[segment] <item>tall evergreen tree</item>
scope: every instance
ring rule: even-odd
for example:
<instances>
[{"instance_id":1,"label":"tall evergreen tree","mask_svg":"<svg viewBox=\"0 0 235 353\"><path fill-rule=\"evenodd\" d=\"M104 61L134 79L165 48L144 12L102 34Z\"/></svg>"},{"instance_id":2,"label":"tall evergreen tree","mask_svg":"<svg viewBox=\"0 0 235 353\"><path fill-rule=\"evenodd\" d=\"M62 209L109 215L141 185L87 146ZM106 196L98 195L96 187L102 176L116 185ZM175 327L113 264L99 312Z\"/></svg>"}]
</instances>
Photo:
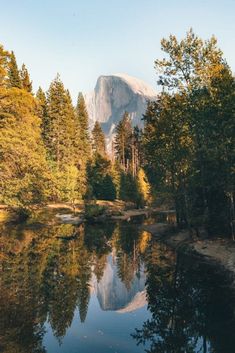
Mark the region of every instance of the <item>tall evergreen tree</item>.
<instances>
[{"instance_id":1,"label":"tall evergreen tree","mask_svg":"<svg viewBox=\"0 0 235 353\"><path fill-rule=\"evenodd\" d=\"M74 110L72 104L71 97L65 89L63 84L58 75L50 86L48 93L47 105L48 127L48 136L46 136L47 146L48 150L51 160L55 162L58 170L65 165L73 162L74 160L73 140L74 132Z\"/></svg>"},{"instance_id":2,"label":"tall evergreen tree","mask_svg":"<svg viewBox=\"0 0 235 353\"><path fill-rule=\"evenodd\" d=\"M76 160L76 164L79 171L79 187L80 193L83 197L86 193L86 189L88 184L86 172L87 170L87 163L91 155L91 143L89 133L89 119L84 98L82 94L83 93L79 93L76 107L75 112L75 142L76 152L75 156Z\"/></svg>"},{"instance_id":3,"label":"tall evergreen tree","mask_svg":"<svg viewBox=\"0 0 235 353\"><path fill-rule=\"evenodd\" d=\"M9 87L11 87L22 88L22 84L20 76L20 72L19 72L15 56L14 52L12 51L10 55L10 58L8 66L8 81Z\"/></svg>"},{"instance_id":4,"label":"tall evergreen tree","mask_svg":"<svg viewBox=\"0 0 235 353\"><path fill-rule=\"evenodd\" d=\"M116 188L112 177L111 162L105 157L100 154L96 154L93 159L93 160L88 163L87 167L87 171L88 181L91 187L93 195L96 199L113 200L116 198Z\"/></svg>"},{"instance_id":5,"label":"tall evergreen tree","mask_svg":"<svg viewBox=\"0 0 235 353\"><path fill-rule=\"evenodd\" d=\"M2 87L6 85L7 74L8 72L8 67L9 53L4 49L2 45L0 45L0 87Z\"/></svg>"},{"instance_id":6,"label":"tall evergreen tree","mask_svg":"<svg viewBox=\"0 0 235 353\"><path fill-rule=\"evenodd\" d=\"M126 172L122 171L120 181L120 199L125 201L129 201L135 203L137 207L143 206L142 205L142 200L141 193L139 192L137 180L130 172L124 173Z\"/></svg>"},{"instance_id":7,"label":"tall evergreen tree","mask_svg":"<svg viewBox=\"0 0 235 353\"><path fill-rule=\"evenodd\" d=\"M132 152L131 149L132 131L131 120L129 115L126 111L118 124L116 128L115 144L115 148L116 156L117 158L124 170L129 169L131 159Z\"/></svg>"},{"instance_id":8,"label":"tall evergreen tree","mask_svg":"<svg viewBox=\"0 0 235 353\"><path fill-rule=\"evenodd\" d=\"M131 143L131 168L133 176L137 176L138 171L140 167L143 163L143 156L141 147L142 143L142 130L137 126L136 125L133 129Z\"/></svg>"},{"instance_id":9,"label":"tall evergreen tree","mask_svg":"<svg viewBox=\"0 0 235 353\"><path fill-rule=\"evenodd\" d=\"M76 109L76 113L79 124L80 131L81 151L82 156L87 159L91 156L90 136L89 135L89 118L84 98L81 92L80 92L78 96L77 104Z\"/></svg>"},{"instance_id":10,"label":"tall evergreen tree","mask_svg":"<svg viewBox=\"0 0 235 353\"><path fill-rule=\"evenodd\" d=\"M47 113L47 100L46 95L42 89L40 86L36 94L36 98L38 103L38 107L37 109L38 115L41 119L41 124L42 136L44 144L45 144L46 146L48 141L46 140L49 135L48 129L49 127L49 125Z\"/></svg>"},{"instance_id":11,"label":"tall evergreen tree","mask_svg":"<svg viewBox=\"0 0 235 353\"><path fill-rule=\"evenodd\" d=\"M30 81L30 77L27 69L25 65L26 64L23 64L21 69L20 71L20 75L22 88L26 90L28 92L32 93L32 82Z\"/></svg>"},{"instance_id":12,"label":"tall evergreen tree","mask_svg":"<svg viewBox=\"0 0 235 353\"><path fill-rule=\"evenodd\" d=\"M105 137L105 136L100 125L98 121L96 121L94 127L92 131L92 143L93 151L102 155L103 156L105 156L106 152Z\"/></svg>"},{"instance_id":13,"label":"tall evergreen tree","mask_svg":"<svg viewBox=\"0 0 235 353\"><path fill-rule=\"evenodd\" d=\"M47 148L49 162L52 168L55 179L55 197L58 199L68 200L74 202L79 193L78 188L78 184L79 174L77 169L75 148L74 144L75 128L75 114L71 99L69 92L65 89L63 84L58 75L55 80L51 84L47 96L47 107L46 118L44 121L44 126L43 130L45 143Z\"/></svg>"},{"instance_id":14,"label":"tall evergreen tree","mask_svg":"<svg viewBox=\"0 0 235 353\"><path fill-rule=\"evenodd\" d=\"M116 188L114 183L113 180L112 176L108 174L107 173L103 180L101 187L102 195L102 199L107 200L108 200L112 201L116 199Z\"/></svg>"}]
</instances>

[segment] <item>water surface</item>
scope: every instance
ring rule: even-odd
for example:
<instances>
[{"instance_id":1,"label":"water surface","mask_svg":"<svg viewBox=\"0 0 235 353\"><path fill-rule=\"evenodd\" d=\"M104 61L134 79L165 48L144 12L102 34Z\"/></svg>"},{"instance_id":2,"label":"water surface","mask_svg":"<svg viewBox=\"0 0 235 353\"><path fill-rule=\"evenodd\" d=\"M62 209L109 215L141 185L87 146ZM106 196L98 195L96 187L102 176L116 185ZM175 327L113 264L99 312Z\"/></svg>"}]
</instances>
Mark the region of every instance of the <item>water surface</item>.
<instances>
[{"instance_id":1,"label":"water surface","mask_svg":"<svg viewBox=\"0 0 235 353\"><path fill-rule=\"evenodd\" d=\"M104 353L108 352L129 353L148 352L155 353L197 353L201 352L235 353L235 325L234 312L235 306L234 293L230 288L230 280L222 273L212 266L185 255L177 255L165 245L153 238L146 232L140 230L139 223L118 222L113 223L79 226L57 224L45 226L39 224L2 226L0 238L1 253L0 322L0 351L8 353Z\"/></svg>"}]
</instances>

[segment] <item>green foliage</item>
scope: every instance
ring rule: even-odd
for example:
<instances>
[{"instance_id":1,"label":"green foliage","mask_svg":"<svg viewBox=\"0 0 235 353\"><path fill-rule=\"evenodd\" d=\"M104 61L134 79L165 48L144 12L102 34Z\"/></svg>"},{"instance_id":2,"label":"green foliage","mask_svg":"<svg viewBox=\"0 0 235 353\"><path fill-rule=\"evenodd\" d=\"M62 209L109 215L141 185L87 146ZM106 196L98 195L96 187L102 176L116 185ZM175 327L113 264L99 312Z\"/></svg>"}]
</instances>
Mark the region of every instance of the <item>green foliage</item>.
<instances>
[{"instance_id":1,"label":"green foliage","mask_svg":"<svg viewBox=\"0 0 235 353\"><path fill-rule=\"evenodd\" d=\"M111 165L111 167L110 174L116 190L116 198L119 198L120 196L120 187L121 171L122 171L120 165L116 159Z\"/></svg>"},{"instance_id":2,"label":"green foliage","mask_svg":"<svg viewBox=\"0 0 235 353\"><path fill-rule=\"evenodd\" d=\"M75 160L75 164L79 171L79 177L78 182L79 188L79 192L82 197L85 195L88 184L86 172L87 172L87 164L91 157L91 143L89 133L89 119L83 95L79 93L77 104L75 111L75 118L74 131L75 135L74 138Z\"/></svg>"},{"instance_id":3,"label":"green foliage","mask_svg":"<svg viewBox=\"0 0 235 353\"><path fill-rule=\"evenodd\" d=\"M132 138L132 131L131 120L129 115L126 111L118 124L116 128L115 145L115 150L117 159L124 169L128 168L128 163L130 162L131 158L131 146L130 142Z\"/></svg>"},{"instance_id":4,"label":"green foliage","mask_svg":"<svg viewBox=\"0 0 235 353\"><path fill-rule=\"evenodd\" d=\"M106 154L106 151L105 136L100 125L98 121L96 121L94 127L92 131L92 145L93 151L94 153L98 153L103 156L107 155Z\"/></svg>"},{"instance_id":5,"label":"green foliage","mask_svg":"<svg viewBox=\"0 0 235 353\"><path fill-rule=\"evenodd\" d=\"M125 201L135 202L138 208L151 201L149 181L158 194L170 196L174 200L178 223L198 227L203 223L211 233L219 234L230 229L235 237L234 223L235 127L234 122L235 100L235 82L230 69L224 59L214 37L207 41L203 41L190 30L180 42L172 35L161 42L166 58L155 61L156 70L160 73L159 82L163 87L163 91L155 102L149 102L144 118L144 133L136 127L132 127L130 115L126 111L116 129L115 146L116 159L112 164L105 152L105 137L97 121L92 132L92 142L89 135L89 119L84 98L80 92L76 108L74 108L69 94L58 75L51 85L46 95L40 87L35 99L32 94L32 85L25 64L19 72L14 52L10 54L0 45L0 202L19 207L27 210L32 204L52 200L61 200L73 202L80 198L113 200L117 197Z\"/></svg>"},{"instance_id":6,"label":"green foliage","mask_svg":"<svg viewBox=\"0 0 235 353\"><path fill-rule=\"evenodd\" d=\"M159 84L170 90L175 89L182 91L192 90L208 86L215 72L223 67L224 63L222 56L222 51L217 46L217 39L213 36L208 40L204 41L195 34L191 28L187 33L185 38L180 41L173 35L169 35L169 39L162 38L161 43L161 48L166 55L165 58L155 61L155 67L159 74Z\"/></svg>"},{"instance_id":7,"label":"green foliage","mask_svg":"<svg viewBox=\"0 0 235 353\"><path fill-rule=\"evenodd\" d=\"M136 203L137 208L138 207L142 207L143 205L143 198L141 193L139 190L137 180L136 178L131 175L133 174L123 172L121 173L120 184L120 199L124 201L128 201Z\"/></svg>"},{"instance_id":8,"label":"green foliage","mask_svg":"<svg viewBox=\"0 0 235 353\"><path fill-rule=\"evenodd\" d=\"M101 199L112 201L116 199L116 188L115 186L112 178L111 175L106 174L106 175L103 180L101 187L102 196Z\"/></svg>"},{"instance_id":9,"label":"green foliage","mask_svg":"<svg viewBox=\"0 0 235 353\"><path fill-rule=\"evenodd\" d=\"M45 146L49 132L49 118L47 114L47 100L46 95L40 86L36 94L37 103L38 103L37 111L37 115L40 117L41 121L41 131L44 144Z\"/></svg>"},{"instance_id":10,"label":"green foliage","mask_svg":"<svg viewBox=\"0 0 235 353\"><path fill-rule=\"evenodd\" d=\"M6 86L7 82L6 83L7 79L8 67L9 53L5 50L4 49L2 45L0 43L0 87Z\"/></svg>"},{"instance_id":11,"label":"green foliage","mask_svg":"<svg viewBox=\"0 0 235 353\"><path fill-rule=\"evenodd\" d=\"M187 34L186 38L179 42L174 36L170 36L169 40L162 40L162 48L169 57L155 62L157 71L161 72L160 81L164 88L157 101L149 103L144 119L145 124L144 135L144 148L146 163L149 178L159 190L171 194L174 200L179 224L189 224L197 227L200 223L205 225L210 233L216 234L229 231L229 224L233 222L229 215L234 213L233 199L234 195L234 174L233 167L235 159L234 140L235 83L228 65L223 60L221 51L216 47L216 41L213 37L208 41L204 41L199 38L190 30Z\"/></svg>"},{"instance_id":12,"label":"green foliage","mask_svg":"<svg viewBox=\"0 0 235 353\"><path fill-rule=\"evenodd\" d=\"M106 207L95 204L91 204L87 203L85 205L85 212L84 214L86 219L88 220L92 220L97 217L104 215L105 211L106 211Z\"/></svg>"},{"instance_id":13,"label":"green foliage","mask_svg":"<svg viewBox=\"0 0 235 353\"><path fill-rule=\"evenodd\" d=\"M27 69L25 65L26 64L23 64L20 72L21 85L23 89L25 89L27 92L32 93L32 82L30 81L30 77Z\"/></svg>"},{"instance_id":14,"label":"green foliage","mask_svg":"<svg viewBox=\"0 0 235 353\"><path fill-rule=\"evenodd\" d=\"M82 197L85 192L86 181L86 164L87 160L82 153L82 143L80 137L81 132L77 123L78 120L68 91L64 87L58 75L51 85L46 96L40 87L34 100L31 94L31 84L28 72L24 64L19 73L14 53L8 54L1 46L0 51L0 72L2 84L0 90L0 113L1 117L0 136L1 174L1 188L0 201L9 205L27 209L30 205L50 200L61 200L73 202L77 199Z\"/></svg>"},{"instance_id":15,"label":"green foliage","mask_svg":"<svg viewBox=\"0 0 235 353\"><path fill-rule=\"evenodd\" d=\"M10 58L8 66L8 86L12 88L22 88L22 84L20 76L20 72L19 72L15 56L14 52L12 51L10 55Z\"/></svg>"},{"instance_id":16,"label":"green foliage","mask_svg":"<svg viewBox=\"0 0 235 353\"><path fill-rule=\"evenodd\" d=\"M47 151L47 156L54 178L54 194L56 199L74 202L77 199L81 199L85 193L87 181L86 176L86 169L87 157L89 153L85 153L84 139L82 139L82 132L80 123L77 115L74 110L69 92L65 88L58 75L50 86L46 100L43 92L40 88L37 94L39 105L39 112L42 119L42 135Z\"/></svg>"},{"instance_id":17,"label":"green foliage","mask_svg":"<svg viewBox=\"0 0 235 353\"><path fill-rule=\"evenodd\" d=\"M9 89L0 89L0 122L0 154L1 158L0 163L0 201L9 205L15 206L26 207L38 202L42 202L47 198L50 175L47 165L45 155L45 150L41 140L40 125L40 119L35 115L36 107L36 103L33 97L24 90L15 88Z\"/></svg>"},{"instance_id":18,"label":"green foliage","mask_svg":"<svg viewBox=\"0 0 235 353\"><path fill-rule=\"evenodd\" d=\"M58 75L55 80L51 84L48 93L47 110L48 122L48 133L46 137L46 144L48 152L49 157L51 160L56 162L58 170L62 168L64 164L67 164L73 162L74 154L72 142L73 142L73 134L74 112L72 104L71 99L68 93Z\"/></svg>"},{"instance_id":19,"label":"green foliage","mask_svg":"<svg viewBox=\"0 0 235 353\"><path fill-rule=\"evenodd\" d=\"M92 142L89 135L89 119L83 95L79 93L77 105L74 110L69 92L64 86L58 75L52 82L46 95L40 87L34 99L32 95L32 86L28 72L24 64L19 72L14 52L10 54L0 47L1 116L1 153L3 157L1 161L2 170L1 193L1 201L10 205L25 208L32 204L47 201L65 201L74 202L78 199L85 198L89 200L94 199L112 200L121 195L121 170L125 170L127 174L123 194L123 199L132 199L139 203L136 196L138 186L136 176L140 161L139 157L140 131L136 128L132 129L129 114L125 113L117 129L116 145L117 159L113 164L106 155L105 136L97 121L92 132ZM94 154L92 158L91 151L91 141ZM131 181L130 170L133 176Z\"/></svg>"},{"instance_id":20,"label":"green foliage","mask_svg":"<svg viewBox=\"0 0 235 353\"><path fill-rule=\"evenodd\" d=\"M111 169L111 162L105 157L99 154L96 154L93 159L93 160L88 163L87 168L87 175L88 179L92 192L94 198L104 200L114 200L116 197L116 188L112 178Z\"/></svg>"},{"instance_id":21,"label":"green foliage","mask_svg":"<svg viewBox=\"0 0 235 353\"><path fill-rule=\"evenodd\" d=\"M81 154L86 160L90 158L91 156L90 136L89 135L89 119L88 115L84 98L82 94L83 93L79 93L77 102L76 111L76 115L80 132L81 149L80 152Z\"/></svg>"},{"instance_id":22,"label":"green foliage","mask_svg":"<svg viewBox=\"0 0 235 353\"><path fill-rule=\"evenodd\" d=\"M127 201L132 201L136 203L138 207L142 205L144 201L138 188L137 174L142 162L141 148L142 140L142 131L137 127L132 128L130 116L126 111L116 128L115 145L116 162L113 170L116 180L117 194L122 200ZM119 168L119 175L117 178L117 172Z\"/></svg>"},{"instance_id":23,"label":"green foliage","mask_svg":"<svg viewBox=\"0 0 235 353\"><path fill-rule=\"evenodd\" d=\"M53 173L54 179L54 185L55 189L54 190L56 199L70 202L75 203L76 200L80 198L78 182L78 178L79 172L77 168L73 165L67 165L61 170L55 169Z\"/></svg>"}]
</instances>

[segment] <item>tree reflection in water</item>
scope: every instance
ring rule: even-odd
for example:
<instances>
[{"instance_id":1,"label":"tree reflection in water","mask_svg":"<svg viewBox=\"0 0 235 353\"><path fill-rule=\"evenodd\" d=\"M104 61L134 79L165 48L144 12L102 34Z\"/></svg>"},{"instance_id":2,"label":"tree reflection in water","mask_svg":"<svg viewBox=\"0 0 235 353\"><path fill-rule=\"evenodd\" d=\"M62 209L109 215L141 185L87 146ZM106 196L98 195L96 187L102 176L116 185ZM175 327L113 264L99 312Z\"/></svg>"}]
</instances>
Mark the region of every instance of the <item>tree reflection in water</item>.
<instances>
[{"instance_id":1,"label":"tree reflection in water","mask_svg":"<svg viewBox=\"0 0 235 353\"><path fill-rule=\"evenodd\" d=\"M85 323L91 295L95 293L102 310L120 310L124 312L137 293L143 293L146 279L148 306L150 317L133 335L137 344L145 344L146 351L153 353L188 353L193 352L234 353L235 341L234 300L233 293L229 288L229 280L206 264L202 264L194 259L183 255L177 256L164 245L152 239L148 233L142 231L134 224L123 222L75 227L70 225L55 225L48 227L19 226L1 229L0 236L1 252L0 256L1 270L0 303L0 352L9 353L44 353L48 350L42 345L45 334L45 323L49 323L54 335L61 343L74 319L75 310L79 310L80 322ZM68 235L70 240L65 240Z\"/></svg>"},{"instance_id":2,"label":"tree reflection in water","mask_svg":"<svg viewBox=\"0 0 235 353\"><path fill-rule=\"evenodd\" d=\"M177 256L164 245L157 242L152 242L146 257L147 279L146 283L148 303L148 308L151 313L152 317L144 323L142 329L137 329L133 336L136 340L138 344L146 344L149 348L145 352L154 353L187 353L200 352L204 353L208 352L219 353L234 353L235 341L235 319L234 314L235 302L234 291L229 287L231 280L222 274L221 271L217 272L213 266L198 261L190 255L186 256L181 254Z\"/></svg>"},{"instance_id":3,"label":"tree reflection in water","mask_svg":"<svg viewBox=\"0 0 235 353\"><path fill-rule=\"evenodd\" d=\"M107 257L111 252L118 268L117 273L128 288L130 288L133 277L137 275L138 270L142 261L143 245L142 233L136 230L136 226L110 223L99 225L88 225L77 227L70 225L56 225L49 227L16 226L9 228L3 226L0 233L1 255L0 259L1 265L0 309L1 314L0 327L0 351L7 353L42 353L46 352L42 342L45 333L44 328L45 321L49 323L55 336L61 342L72 322L76 308L78 308L81 323L85 322L92 288L91 289L94 275L98 284L101 280L107 263ZM65 240L67 236L71 237L69 241Z\"/></svg>"}]
</instances>

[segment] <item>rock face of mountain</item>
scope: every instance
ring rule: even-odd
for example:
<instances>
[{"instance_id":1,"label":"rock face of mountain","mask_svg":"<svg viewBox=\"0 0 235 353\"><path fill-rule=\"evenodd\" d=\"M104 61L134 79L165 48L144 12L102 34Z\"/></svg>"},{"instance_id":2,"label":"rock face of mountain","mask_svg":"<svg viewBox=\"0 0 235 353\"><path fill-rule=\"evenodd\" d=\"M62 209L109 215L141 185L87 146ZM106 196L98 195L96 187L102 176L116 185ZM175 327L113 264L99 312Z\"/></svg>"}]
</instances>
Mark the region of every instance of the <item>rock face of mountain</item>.
<instances>
[{"instance_id":1,"label":"rock face of mountain","mask_svg":"<svg viewBox=\"0 0 235 353\"><path fill-rule=\"evenodd\" d=\"M104 76L100 76L97 81L94 91L89 94L85 95L85 99L90 120L91 126L92 127L96 121L100 122L107 139L109 145L116 126L126 110L131 116L133 126L135 125L142 126L141 118L146 109L147 100L152 100L156 99L157 95L156 91L144 82L138 79L125 74L114 74L116 75Z\"/></svg>"}]
</instances>

